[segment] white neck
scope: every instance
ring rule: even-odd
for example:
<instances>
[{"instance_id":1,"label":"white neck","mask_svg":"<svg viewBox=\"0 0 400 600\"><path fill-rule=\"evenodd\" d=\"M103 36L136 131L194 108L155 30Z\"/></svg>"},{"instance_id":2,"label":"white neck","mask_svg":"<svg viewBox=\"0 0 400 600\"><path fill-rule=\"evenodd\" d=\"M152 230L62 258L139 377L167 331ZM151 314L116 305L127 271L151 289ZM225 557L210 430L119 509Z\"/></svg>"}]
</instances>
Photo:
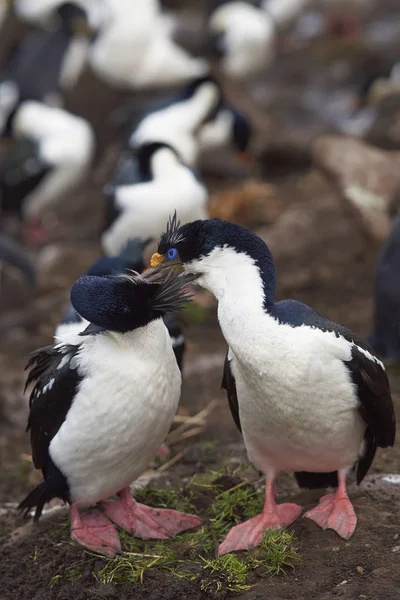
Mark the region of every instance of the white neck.
<instances>
[{"instance_id":1,"label":"white neck","mask_svg":"<svg viewBox=\"0 0 400 600\"><path fill-rule=\"evenodd\" d=\"M215 107L218 101L219 92L217 86L211 82L202 84L194 93L193 95L182 103L182 113L185 112L185 126L189 131L199 126L206 117L211 109Z\"/></svg>"},{"instance_id":2,"label":"white neck","mask_svg":"<svg viewBox=\"0 0 400 600\"><path fill-rule=\"evenodd\" d=\"M188 265L187 270L204 273L197 281L199 285L203 286L214 294L218 301L218 317L224 337L236 356L252 354L247 351L253 347L256 340L264 338L267 331L272 333L277 328L277 321L264 310L264 289L259 269L254 260L248 254L236 252L233 248L226 247L222 248L215 248L209 255L198 261L194 261Z\"/></svg>"},{"instance_id":3,"label":"white neck","mask_svg":"<svg viewBox=\"0 0 400 600\"><path fill-rule=\"evenodd\" d=\"M167 336L165 336L166 328L161 318L151 321L151 322L145 326L125 333L114 332L110 331L108 334L115 342L127 350L134 348L136 353L141 353L142 351L150 357L159 356L160 352L164 351L163 339L167 340Z\"/></svg>"},{"instance_id":4,"label":"white neck","mask_svg":"<svg viewBox=\"0 0 400 600\"><path fill-rule=\"evenodd\" d=\"M156 151L151 158L151 171L153 175L153 179L168 178L173 178L176 174L177 169L181 168L182 166L175 153L171 150L167 148L162 148Z\"/></svg>"}]
</instances>

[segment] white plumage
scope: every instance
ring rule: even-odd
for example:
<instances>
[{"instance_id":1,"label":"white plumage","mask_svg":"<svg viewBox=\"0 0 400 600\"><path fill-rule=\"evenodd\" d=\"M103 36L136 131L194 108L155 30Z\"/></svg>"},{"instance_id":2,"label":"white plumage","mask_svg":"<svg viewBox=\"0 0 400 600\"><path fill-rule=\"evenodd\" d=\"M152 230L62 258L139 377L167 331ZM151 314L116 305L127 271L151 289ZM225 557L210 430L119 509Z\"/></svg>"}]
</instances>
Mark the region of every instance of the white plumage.
<instances>
[{"instance_id":1,"label":"white plumage","mask_svg":"<svg viewBox=\"0 0 400 600\"><path fill-rule=\"evenodd\" d=\"M180 394L181 376L176 362L168 332L162 320L158 319L144 327L124 334L112 333L77 338L83 346L75 360L78 371L84 378L63 424L51 442L49 450L53 461L67 477L73 502L81 506L90 505L115 493L128 485L141 474L165 438L177 408Z\"/></svg>"},{"instance_id":2,"label":"white plumage","mask_svg":"<svg viewBox=\"0 0 400 600\"><path fill-rule=\"evenodd\" d=\"M140 121L131 136L129 142L130 146L137 147L145 143L157 141L171 145L178 153L187 165L194 166L197 160L199 149L199 143L197 137L203 122L216 107L220 99L221 93L216 82L205 80L194 91L189 97L173 103L162 109L150 113Z\"/></svg>"},{"instance_id":3,"label":"white plumage","mask_svg":"<svg viewBox=\"0 0 400 600\"><path fill-rule=\"evenodd\" d=\"M17 111L13 120L13 132L16 139L25 137L38 143L39 147L38 158L51 167L51 170L28 196L24 200L23 211L25 219L37 216L57 199L80 183L88 173L94 151L94 134L88 122L61 109L47 106L41 103L33 101L26 101L21 104Z\"/></svg>"},{"instance_id":4,"label":"white plumage","mask_svg":"<svg viewBox=\"0 0 400 600\"><path fill-rule=\"evenodd\" d=\"M207 63L202 59L192 57L172 40L170 22L163 20L158 0L108 0L110 14L90 52L89 62L96 73L112 86L139 88L172 86L181 84L192 78L203 75L207 70Z\"/></svg>"},{"instance_id":5,"label":"white plumage","mask_svg":"<svg viewBox=\"0 0 400 600\"><path fill-rule=\"evenodd\" d=\"M224 54L221 60L221 66L227 75L239 79L244 79L252 75L268 65L272 59L274 54L275 23L267 12L244 2L238 1L221 5L211 15L208 24L210 31L215 35L223 35Z\"/></svg>"},{"instance_id":6,"label":"white plumage","mask_svg":"<svg viewBox=\"0 0 400 600\"><path fill-rule=\"evenodd\" d=\"M63 342L64 343L68 343L70 339L74 340L74 337L84 330L89 324L86 320L82 318L80 322L75 322L59 323L55 331L54 336L55 343Z\"/></svg>"},{"instance_id":7,"label":"white plumage","mask_svg":"<svg viewBox=\"0 0 400 600\"><path fill-rule=\"evenodd\" d=\"M279 28L285 28L293 23L309 5L313 3L313 0L264 0L261 5L263 9L267 11ZM314 5L322 4L322 2L317 0Z\"/></svg>"},{"instance_id":8,"label":"white plumage","mask_svg":"<svg viewBox=\"0 0 400 600\"><path fill-rule=\"evenodd\" d=\"M122 212L102 236L102 246L105 253L111 256L117 255L129 239L137 237L141 239L152 238L158 239L170 215L176 211L179 219L184 223L197 219L207 218L207 190L198 180L190 169L182 163L171 149L162 148L155 152L151 159L151 170L153 178L148 182L130 185L118 186L115 190L115 204Z\"/></svg>"},{"instance_id":9,"label":"white plumage","mask_svg":"<svg viewBox=\"0 0 400 600\"><path fill-rule=\"evenodd\" d=\"M357 410L358 399L348 371L343 361L350 361L352 344L342 337L336 337L334 332L327 332L307 326L295 327L281 323L264 311L262 282L255 261L247 255L226 247L214 249L209 255L191 263L187 270L204 273L196 282L213 292L218 301L218 317L224 337L229 345L232 358L231 367L235 378L238 395L240 420L249 457L256 466L272 478L282 471L308 470L312 472L327 472L351 467L359 455L366 426ZM377 360L369 354L368 359Z\"/></svg>"}]
</instances>

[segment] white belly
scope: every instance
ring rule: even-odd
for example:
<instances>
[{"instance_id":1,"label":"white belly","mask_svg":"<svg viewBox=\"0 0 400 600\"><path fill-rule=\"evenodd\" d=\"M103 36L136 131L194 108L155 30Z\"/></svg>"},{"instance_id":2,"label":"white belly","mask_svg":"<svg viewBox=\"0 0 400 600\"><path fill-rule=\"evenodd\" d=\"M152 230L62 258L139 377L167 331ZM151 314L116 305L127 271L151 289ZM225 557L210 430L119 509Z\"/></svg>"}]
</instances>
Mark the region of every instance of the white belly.
<instances>
[{"instance_id":1,"label":"white belly","mask_svg":"<svg viewBox=\"0 0 400 600\"><path fill-rule=\"evenodd\" d=\"M325 376L322 381L306 375L310 380L308 385L303 376L296 376L284 378L280 372L275 381L259 374L244 371L236 364L232 364L238 392L240 418L247 451L250 459L258 469L271 475L284 471L330 472L353 465L359 454L365 430L365 425L357 410L357 399L350 384L343 364L337 361L332 373L332 384Z\"/></svg>"},{"instance_id":2,"label":"white belly","mask_svg":"<svg viewBox=\"0 0 400 600\"><path fill-rule=\"evenodd\" d=\"M157 362L142 353L142 357L133 354L128 361L124 354L125 365L120 356L116 362L114 372L110 375L113 364L107 364L107 370L97 367L90 378L85 378L64 423L50 445L50 456L67 478L72 500L81 506L92 504L113 494L130 484L142 473L167 435L179 402L181 378L169 339L164 359Z\"/></svg>"}]
</instances>

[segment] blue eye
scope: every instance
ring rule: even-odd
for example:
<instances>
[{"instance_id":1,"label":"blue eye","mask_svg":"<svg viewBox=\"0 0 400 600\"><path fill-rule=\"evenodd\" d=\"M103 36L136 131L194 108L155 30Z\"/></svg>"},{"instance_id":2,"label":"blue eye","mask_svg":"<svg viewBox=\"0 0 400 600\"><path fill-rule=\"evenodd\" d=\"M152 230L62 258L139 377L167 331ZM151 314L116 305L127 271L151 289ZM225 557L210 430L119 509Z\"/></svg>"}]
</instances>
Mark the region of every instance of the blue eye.
<instances>
[{"instance_id":1,"label":"blue eye","mask_svg":"<svg viewBox=\"0 0 400 600\"><path fill-rule=\"evenodd\" d=\"M178 252L176 248L170 248L167 253L168 259L172 260L178 257Z\"/></svg>"}]
</instances>

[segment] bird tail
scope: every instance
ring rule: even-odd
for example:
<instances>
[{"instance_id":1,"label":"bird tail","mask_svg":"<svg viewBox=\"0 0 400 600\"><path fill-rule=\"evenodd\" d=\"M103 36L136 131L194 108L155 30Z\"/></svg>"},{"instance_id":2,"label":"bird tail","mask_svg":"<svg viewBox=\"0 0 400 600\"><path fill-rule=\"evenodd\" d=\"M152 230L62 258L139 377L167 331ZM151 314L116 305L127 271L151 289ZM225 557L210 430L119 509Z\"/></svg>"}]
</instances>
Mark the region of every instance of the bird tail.
<instances>
[{"instance_id":1,"label":"bird tail","mask_svg":"<svg viewBox=\"0 0 400 600\"><path fill-rule=\"evenodd\" d=\"M57 495L50 491L45 481L42 481L39 485L34 488L19 505L18 508L20 511L24 511L24 515L27 516L31 509L36 508L34 517L34 521L38 521L42 513L44 505Z\"/></svg>"}]
</instances>

